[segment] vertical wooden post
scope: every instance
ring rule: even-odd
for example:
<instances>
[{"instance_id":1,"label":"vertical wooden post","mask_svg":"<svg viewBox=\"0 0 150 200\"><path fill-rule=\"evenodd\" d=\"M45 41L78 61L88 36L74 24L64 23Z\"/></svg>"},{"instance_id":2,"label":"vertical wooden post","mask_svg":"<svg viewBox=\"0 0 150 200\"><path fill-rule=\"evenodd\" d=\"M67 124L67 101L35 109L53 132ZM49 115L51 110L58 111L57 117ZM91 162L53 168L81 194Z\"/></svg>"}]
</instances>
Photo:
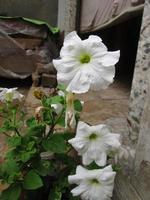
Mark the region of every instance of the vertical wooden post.
<instances>
[{"instance_id":1,"label":"vertical wooden post","mask_svg":"<svg viewBox=\"0 0 150 200\"><path fill-rule=\"evenodd\" d=\"M77 0L59 0L58 7L58 26L62 32L63 30L65 34L65 35L74 30L76 30L76 22L77 6Z\"/></svg>"}]
</instances>

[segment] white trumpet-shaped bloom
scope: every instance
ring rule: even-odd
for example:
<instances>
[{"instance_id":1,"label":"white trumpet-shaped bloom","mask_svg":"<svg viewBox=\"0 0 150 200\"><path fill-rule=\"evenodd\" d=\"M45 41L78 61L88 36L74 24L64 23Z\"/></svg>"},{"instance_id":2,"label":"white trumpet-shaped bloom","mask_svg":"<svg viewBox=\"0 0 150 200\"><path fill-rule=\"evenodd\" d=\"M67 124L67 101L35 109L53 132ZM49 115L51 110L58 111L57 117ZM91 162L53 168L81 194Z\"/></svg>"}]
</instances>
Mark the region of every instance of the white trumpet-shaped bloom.
<instances>
[{"instance_id":1,"label":"white trumpet-shaped bloom","mask_svg":"<svg viewBox=\"0 0 150 200\"><path fill-rule=\"evenodd\" d=\"M17 88L8 88L10 89L6 88L0 88L0 101L4 102L8 101L12 102L13 100L17 100L22 101L22 100L24 96L25 95L23 95L17 91Z\"/></svg>"},{"instance_id":2,"label":"white trumpet-shaped bloom","mask_svg":"<svg viewBox=\"0 0 150 200\"><path fill-rule=\"evenodd\" d=\"M85 123L80 121L78 124L75 138L69 140L68 142L73 146L80 156L82 156L82 161L84 165L88 165L94 161L97 165L102 166L106 165L107 157L108 153L112 151L116 151L120 146L121 145L119 139L120 139L120 135L118 134L110 133L110 131L107 127L106 125L102 124L93 126L89 126L89 125Z\"/></svg>"},{"instance_id":3,"label":"white trumpet-shaped bloom","mask_svg":"<svg viewBox=\"0 0 150 200\"><path fill-rule=\"evenodd\" d=\"M72 196L80 196L82 200L109 200L111 199L114 185L114 180L116 173L117 172L113 172L112 169L111 165L102 169L88 170L84 168L81 166L77 166L76 173L75 175L72 175L68 177L68 180L70 184L76 184L79 185L70 192L74 195Z\"/></svg>"},{"instance_id":4,"label":"white trumpet-shaped bloom","mask_svg":"<svg viewBox=\"0 0 150 200\"><path fill-rule=\"evenodd\" d=\"M106 46L102 42L101 38L95 35L91 35L88 39L82 40L80 38L74 30L65 37L63 46L60 52L60 59L53 60L53 63L57 71L57 78L58 82L67 85L67 91L75 93L86 93L89 89L94 90L98 90L107 88L109 84L113 82L113 80L115 73L115 69L114 65L119 61L120 51L108 51Z\"/></svg>"}]
</instances>

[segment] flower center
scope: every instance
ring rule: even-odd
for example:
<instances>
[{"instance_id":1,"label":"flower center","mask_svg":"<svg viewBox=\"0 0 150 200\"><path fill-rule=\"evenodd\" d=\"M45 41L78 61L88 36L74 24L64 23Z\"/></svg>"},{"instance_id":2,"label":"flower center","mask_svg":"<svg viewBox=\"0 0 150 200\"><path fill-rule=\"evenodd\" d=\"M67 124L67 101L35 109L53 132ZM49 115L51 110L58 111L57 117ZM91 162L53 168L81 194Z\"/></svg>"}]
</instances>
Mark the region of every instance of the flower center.
<instances>
[{"instance_id":1,"label":"flower center","mask_svg":"<svg viewBox=\"0 0 150 200\"><path fill-rule=\"evenodd\" d=\"M11 92L9 92L5 94L5 97L6 101L12 101L13 97L13 93Z\"/></svg>"},{"instance_id":2,"label":"flower center","mask_svg":"<svg viewBox=\"0 0 150 200\"><path fill-rule=\"evenodd\" d=\"M96 185L100 184L100 182L96 179L92 179L91 178L90 183Z\"/></svg>"},{"instance_id":3,"label":"flower center","mask_svg":"<svg viewBox=\"0 0 150 200\"><path fill-rule=\"evenodd\" d=\"M90 55L86 54L82 54L84 55L81 55L79 59L80 61L80 63L84 64L85 63L89 63L91 59Z\"/></svg>"},{"instance_id":4,"label":"flower center","mask_svg":"<svg viewBox=\"0 0 150 200\"><path fill-rule=\"evenodd\" d=\"M92 133L89 137L90 140L96 140L98 136L96 135L98 134Z\"/></svg>"}]
</instances>

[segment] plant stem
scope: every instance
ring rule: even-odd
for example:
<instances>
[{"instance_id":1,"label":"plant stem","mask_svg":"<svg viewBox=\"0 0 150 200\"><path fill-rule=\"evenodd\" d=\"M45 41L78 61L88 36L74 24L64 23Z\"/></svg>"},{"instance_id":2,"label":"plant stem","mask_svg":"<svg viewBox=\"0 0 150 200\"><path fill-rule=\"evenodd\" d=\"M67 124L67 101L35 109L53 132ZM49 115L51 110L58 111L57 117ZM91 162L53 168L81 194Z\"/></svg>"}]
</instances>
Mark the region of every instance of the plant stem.
<instances>
[{"instance_id":1,"label":"plant stem","mask_svg":"<svg viewBox=\"0 0 150 200\"><path fill-rule=\"evenodd\" d=\"M12 137L10 135L4 132L1 133L7 136L8 137Z\"/></svg>"},{"instance_id":2,"label":"plant stem","mask_svg":"<svg viewBox=\"0 0 150 200\"><path fill-rule=\"evenodd\" d=\"M64 108L62 111L58 116L53 124L52 124L50 129L48 133L46 138L48 138L51 134L52 133L54 128L58 121L60 119L64 112Z\"/></svg>"}]
</instances>

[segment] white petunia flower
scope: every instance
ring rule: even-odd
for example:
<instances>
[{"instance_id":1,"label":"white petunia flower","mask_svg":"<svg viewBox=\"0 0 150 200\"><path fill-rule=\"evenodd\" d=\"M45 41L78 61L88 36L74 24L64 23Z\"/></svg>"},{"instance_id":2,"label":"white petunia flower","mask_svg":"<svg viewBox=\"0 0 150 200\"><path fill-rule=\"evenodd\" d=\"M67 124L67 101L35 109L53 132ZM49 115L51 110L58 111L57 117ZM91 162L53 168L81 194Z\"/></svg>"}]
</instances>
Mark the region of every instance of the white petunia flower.
<instances>
[{"instance_id":1,"label":"white petunia flower","mask_svg":"<svg viewBox=\"0 0 150 200\"><path fill-rule=\"evenodd\" d=\"M57 78L58 82L67 85L67 91L75 93L86 93L89 89L96 90L104 89L108 87L108 85L112 83L115 73L115 69L114 65L119 61L120 51L109 52L106 47L102 42L101 38L97 36L93 35L89 36L89 38L84 40L80 39L75 31L73 31L66 36L64 42L63 46L60 52L60 58L62 59L53 60L53 63L57 71Z\"/></svg>"},{"instance_id":2,"label":"white petunia flower","mask_svg":"<svg viewBox=\"0 0 150 200\"><path fill-rule=\"evenodd\" d=\"M112 169L111 165L102 169L88 170L84 168L81 166L77 166L76 173L75 175L72 175L68 177L68 180L70 184L76 184L79 185L70 192L74 195L72 196L80 196L82 200L110 200L112 196L114 184L114 180L116 173L117 172L113 172Z\"/></svg>"},{"instance_id":3,"label":"white petunia flower","mask_svg":"<svg viewBox=\"0 0 150 200\"><path fill-rule=\"evenodd\" d=\"M107 157L108 153L112 151L116 151L120 146L121 145L119 139L120 139L120 135L118 134L110 133L110 132L106 125L102 124L93 126L89 126L89 125L85 123L80 121L78 124L77 129L76 137L68 141L76 150L78 153L78 154L82 156L82 161L84 165L88 165L94 161L95 161L97 165L102 166L106 165Z\"/></svg>"},{"instance_id":4,"label":"white petunia flower","mask_svg":"<svg viewBox=\"0 0 150 200\"><path fill-rule=\"evenodd\" d=\"M23 95L17 91L17 88L9 88L11 89L5 88L0 88L0 101L5 102L7 101L12 102L13 100L17 100L22 101L23 97L25 96Z\"/></svg>"}]
</instances>

